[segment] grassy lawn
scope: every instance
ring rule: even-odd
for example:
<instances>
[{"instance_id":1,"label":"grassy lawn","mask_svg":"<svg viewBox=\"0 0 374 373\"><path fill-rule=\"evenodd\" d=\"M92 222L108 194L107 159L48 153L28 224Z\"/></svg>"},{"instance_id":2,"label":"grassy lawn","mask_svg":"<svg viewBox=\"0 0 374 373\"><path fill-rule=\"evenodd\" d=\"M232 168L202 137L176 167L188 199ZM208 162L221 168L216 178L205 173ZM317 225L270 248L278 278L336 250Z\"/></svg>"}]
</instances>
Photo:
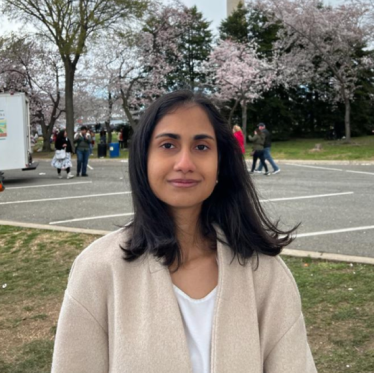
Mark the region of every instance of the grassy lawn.
<instances>
[{"instance_id":1,"label":"grassy lawn","mask_svg":"<svg viewBox=\"0 0 374 373\"><path fill-rule=\"evenodd\" d=\"M46 373L50 371L51 358L56 324L69 270L73 260L80 251L96 238L95 236L0 226L0 261L1 265L0 280L0 373ZM302 297L309 338L319 373L327 373L348 371L352 373L374 373L374 294L372 290L374 281L374 266L327 262L285 257L285 260L296 278Z\"/></svg>"}]
</instances>

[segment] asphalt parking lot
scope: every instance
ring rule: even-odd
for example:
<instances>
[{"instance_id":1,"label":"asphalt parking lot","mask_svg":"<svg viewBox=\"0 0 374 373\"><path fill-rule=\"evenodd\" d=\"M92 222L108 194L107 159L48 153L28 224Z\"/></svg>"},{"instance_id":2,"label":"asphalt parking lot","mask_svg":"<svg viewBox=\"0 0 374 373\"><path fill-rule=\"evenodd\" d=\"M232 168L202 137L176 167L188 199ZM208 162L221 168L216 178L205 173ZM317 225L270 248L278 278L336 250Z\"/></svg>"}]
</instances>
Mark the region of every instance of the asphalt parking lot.
<instances>
[{"instance_id":1,"label":"asphalt parking lot","mask_svg":"<svg viewBox=\"0 0 374 373\"><path fill-rule=\"evenodd\" d=\"M302 250L359 256L374 257L374 164L355 165L303 164L288 162L281 162L281 173L267 177L255 174L253 177L264 207L273 220L280 219L282 228L289 228L300 222L302 223L297 232L298 237L290 248ZM56 171L50 165L50 161L41 160L37 171L6 171L5 176L6 191L0 194L0 219L5 220L59 226L112 231L125 224L132 218L131 192L128 179L127 162L119 160L90 160L89 178L58 179Z\"/></svg>"}]
</instances>

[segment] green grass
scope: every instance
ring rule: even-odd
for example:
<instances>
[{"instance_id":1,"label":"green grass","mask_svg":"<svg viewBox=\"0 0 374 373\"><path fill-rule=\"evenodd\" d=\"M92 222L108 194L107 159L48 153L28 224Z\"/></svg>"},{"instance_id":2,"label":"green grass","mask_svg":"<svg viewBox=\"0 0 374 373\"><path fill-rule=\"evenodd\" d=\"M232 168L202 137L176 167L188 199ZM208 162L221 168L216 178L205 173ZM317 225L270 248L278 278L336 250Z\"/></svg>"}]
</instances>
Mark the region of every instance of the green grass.
<instances>
[{"instance_id":1,"label":"green grass","mask_svg":"<svg viewBox=\"0 0 374 373\"><path fill-rule=\"evenodd\" d=\"M274 159L283 160L340 160L338 161L348 160L352 161L357 160L369 160L374 161L374 136L353 138L350 144L347 144L342 141L328 141L321 139L298 139L281 142L273 142L272 147L272 155ZM246 157L250 157L251 144L247 144ZM316 144L321 144L322 148L321 151L314 151L314 150Z\"/></svg>"},{"instance_id":2,"label":"green grass","mask_svg":"<svg viewBox=\"0 0 374 373\"><path fill-rule=\"evenodd\" d=\"M54 335L56 330L56 324L69 271L73 260L79 252L97 237L79 234L26 229L14 227L0 226L0 346L0 373L46 373L50 371ZM374 281L374 266L344 263L338 263L297 258L283 257L295 277L301 294L310 343L319 373L327 373L348 371L352 373L374 373L374 294L372 290ZM2 288L3 283L8 285Z\"/></svg>"},{"instance_id":3,"label":"green grass","mask_svg":"<svg viewBox=\"0 0 374 373\"><path fill-rule=\"evenodd\" d=\"M319 372L343 372L349 364L349 372L365 373L374 372L374 292L372 291L374 278L374 266L309 260L309 261L292 258L286 258L287 263L291 269L298 284L302 298L305 318L307 323L310 343L312 347L317 367Z\"/></svg>"}]
</instances>

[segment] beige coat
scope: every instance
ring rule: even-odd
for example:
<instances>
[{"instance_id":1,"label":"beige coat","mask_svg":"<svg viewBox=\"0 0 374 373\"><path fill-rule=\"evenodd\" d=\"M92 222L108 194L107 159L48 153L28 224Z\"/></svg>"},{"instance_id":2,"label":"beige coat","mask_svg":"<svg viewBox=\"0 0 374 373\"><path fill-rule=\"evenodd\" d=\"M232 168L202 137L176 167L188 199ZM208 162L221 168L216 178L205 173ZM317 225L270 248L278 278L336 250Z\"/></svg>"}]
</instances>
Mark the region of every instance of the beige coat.
<instances>
[{"instance_id":1,"label":"beige coat","mask_svg":"<svg viewBox=\"0 0 374 373\"><path fill-rule=\"evenodd\" d=\"M124 243L124 232L117 231L94 242L77 257L72 268L58 323L52 369L54 373L192 373L191 364L183 325L169 271L152 256L146 256L132 263L125 262L119 245ZM241 266L236 259L230 264L232 256L229 247L217 242L219 279L212 333L211 358L211 373L315 373L316 370L307 340L299 293L291 273L280 258L260 255L258 269L254 270L256 262L255 258L245 267Z\"/></svg>"}]
</instances>

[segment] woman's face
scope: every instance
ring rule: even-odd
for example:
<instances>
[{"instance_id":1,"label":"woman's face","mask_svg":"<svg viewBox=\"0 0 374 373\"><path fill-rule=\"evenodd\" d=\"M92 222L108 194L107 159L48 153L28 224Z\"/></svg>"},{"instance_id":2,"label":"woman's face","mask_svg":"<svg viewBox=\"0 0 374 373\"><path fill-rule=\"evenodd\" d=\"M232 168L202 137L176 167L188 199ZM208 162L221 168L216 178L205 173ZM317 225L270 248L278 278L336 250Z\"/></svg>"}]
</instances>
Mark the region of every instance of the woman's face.
<instances>
[{"instance_id":1,"label":"woman's face","mask_svg":"<svg viewBox=\"0 0 374 373\"><path fill-rule=\"evenodd\" d=\"M201 208L202 203L211 195L216 184L218 169L218 152L215 132L206 113L199 106L190 106L177 108L162 118L155 127L149 147L147 164L148 172L148 179L153 193L162 201L173 209Z\"/></svg>"},{"instance_id":2,"label":"woman's face","mask_svg":"<svg viewBox=\"0 0 374 373\"><path fill-rule=\"evenodd\" d=\"M65 130L64 132L64 136L66 139L67 135L67 132Z\"/></svg>"}]
</instances>

